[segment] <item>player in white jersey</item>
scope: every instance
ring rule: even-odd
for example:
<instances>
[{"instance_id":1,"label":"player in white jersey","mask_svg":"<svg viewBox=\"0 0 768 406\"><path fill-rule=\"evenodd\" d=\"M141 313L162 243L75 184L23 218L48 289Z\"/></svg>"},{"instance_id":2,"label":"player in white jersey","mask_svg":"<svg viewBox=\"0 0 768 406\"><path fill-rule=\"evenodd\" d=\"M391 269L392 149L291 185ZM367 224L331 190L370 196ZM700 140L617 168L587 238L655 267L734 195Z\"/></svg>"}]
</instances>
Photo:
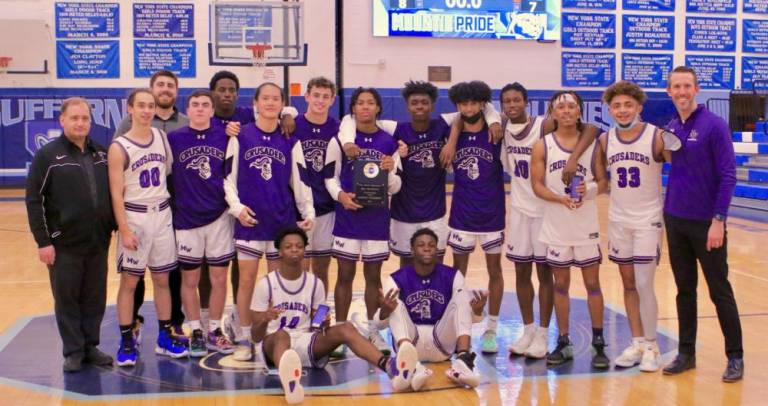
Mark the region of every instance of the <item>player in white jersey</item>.
<instances>
[{"instance_id":1,"label":"player in white jersey","mask_svg":"<svg viewBox=\"0 0 768 406\"><path fill-rule=\"evenodd\" d=\"M128 111L132 119L132 127L128 132L113 141L108 151L109 176L112 205L119 231L117 246L117 269L120 274L120 283L117 300L118 320L121 336L121 344L117 354L117 364L121 366L134 366L137 359L136 343L133 334L133 302L136 285L148 266L152 276L155 303L159 325L156 353L177 358L186 356L188 352L185 346L178 342L171 334L171 300L168 282L168 272L177 267L176 245L174 235L166 177L171 164L171 153L164 133L150 126L156 110L155 98L149 89L137 89L128 96Z\"/></svg>"},{"instance_id":2,"label":"player in white jersey","mask_svg":"<svg viewBox=\"0 0 768 406\"><path fill-rule=\"evenodd\" d=\"M547 364L558 365L573 358L573 348L569 339L569 302L570 266L580 266L588 296L588 304L593 332L592 344L595 354L592 360L592 367L606 369L611 364L604 352L605 341L602 334L604 305L599 279L599 267L602 257L599 245L599 228L597 207L594 199L597 194L606 192L608 187L602 157L597 151L597 142L579 159L578 172L582 181L578 186L572 185L575 190L566 189L561 180L562 170L579 138L583 127L581 123L582 101L576 93L571 91L556 92L550 102L550 110L558 125L556 132L548 134L533 146L531 162L532 187L535 195L546 201L543 222L539 238L548 245L547 261L552 268L555 280L554 304L559 332L557 347L547 357Z\"/></svg>"},{"instance_id":3,"label":"player in white jersey","mask_svg":"<svg viewBox=\"0 0 768 406\"><path fill-rule=\"evenodd\" d=\"M417 350L410 343L400 347L396 357L385 355L355 329L351 322L329 327L330 318L325 301L325 292L323 284L316 275L303 271L302 264L308 239L307 234L299 228L289 228L279 232L273 244L280 254L279 268L260 280L256 288L251 305L253 324L251 332L257 352L263 354L266 362L277 366L287 402L293 404L303 401L304 393L300 380L302 367L324 368L332 350L345 343L359 357L377 366L389 376L395 390L400 391L410 388L418 360Z\"/></svg>"},{"instance_id":4,"label":"player in white jersey","mask_svg":"<svg viewBox=\"0 0 768 406\"><path fill-rule=\"evenodd\" d=\"M633 82L620 81L607 88L602 97L617 125L600 138L601 151L605 154L607 169L610 175L609 238L609 258L619 266L624 288L624 302L633 338L631 343L615 361L618 366L629 367L640 364L640 371L652 372L659 369L659 351L656 341L656 331L658 308L654 290L654 275L660 252L663 216L663 205L661 185L662 163L670 154L665 149L663 131L653 125L641 122L640 115L646 96L642 89Z\"/></svg>"}]
</instances>

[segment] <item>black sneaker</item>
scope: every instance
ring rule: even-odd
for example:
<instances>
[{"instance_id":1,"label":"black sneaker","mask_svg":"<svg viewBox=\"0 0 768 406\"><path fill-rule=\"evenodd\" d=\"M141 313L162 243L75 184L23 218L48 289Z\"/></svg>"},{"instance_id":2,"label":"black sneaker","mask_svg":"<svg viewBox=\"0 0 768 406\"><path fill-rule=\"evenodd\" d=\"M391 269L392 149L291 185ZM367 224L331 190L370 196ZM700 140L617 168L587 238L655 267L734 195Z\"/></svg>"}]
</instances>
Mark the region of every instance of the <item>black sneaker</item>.
<instances>
[{"instance_id":1,"label":"black sneaker","mask_svg":"<svg viewBox=\"0 0 768 406\"><path fill-rule=\"evenodd\" d=\"M192 332L192 336L189 342L189 352L190 356L195 357L202 357L208 354L208 350L206 346L206 342L202 330L197 329Z\"/></svg>"},{"instance_id":2,"label":"black sneaker","mask_svg":"<svg viewBox=\"0 0 768 406\"><path fill-rule=\"evenodd\" d=\"M592 342L592 346L593 356L591 363L592 367L596 369L606 369L610 367L610 361L608 357L604 353L605 342L603 336L598 336L593 338Z\"/></svg>"},{"instance_id":3,"label":"black sneaker","mask_svg":"<svg viewBox=\"0 0 768 406\"><path fill-rule=\"evenodd\" d=\"M732 383L740 380L743 378L744 370L744 365L743 358L736 358L730 359L728 361L727 367L722 377L723 382Z\"/></svg>"},{"instance_id":4,"label":"black sneaker","mask_svg":"<svg viewBox=\"0 0 768 406\"><path fill-rule=\"evenodd\" d=\"M548 365L559 365L564 363L573 359L574 348L570 341L567 337L559 337L555 350L548 354L547 353L546 361Z\"/></svg>"},{"instance_id":5,"label":"black sneaker","mask_svg":"<svg viewBox=\"0 0 768 406\"><path fill-rule=\"evenodd\" d=\"M696 363L694 355L678 354L674 360L668 365L663 369L663 375L676 375L688 370L695 368Z\"/></svg>"}]
</instances>

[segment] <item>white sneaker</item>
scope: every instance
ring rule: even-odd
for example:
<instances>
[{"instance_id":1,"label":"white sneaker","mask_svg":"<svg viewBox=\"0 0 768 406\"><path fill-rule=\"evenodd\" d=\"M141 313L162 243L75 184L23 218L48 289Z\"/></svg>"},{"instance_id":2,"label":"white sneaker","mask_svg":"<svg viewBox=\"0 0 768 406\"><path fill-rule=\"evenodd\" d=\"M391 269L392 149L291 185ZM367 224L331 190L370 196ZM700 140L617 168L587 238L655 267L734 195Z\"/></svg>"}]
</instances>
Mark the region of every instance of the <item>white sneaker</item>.
<instances>
[{"instance_id":1,"label":"white sneaker","mask_svg":"<svg viewBox=\"0 0 768 406\"><path fill-rule=\"evenodd\" d=\"M615 364L620 367L627 368L632 367L640 363L643 356L643 347L633 342L629 347L625 348L621 355L614 360Z\"/></svg>"},{"instance_id":2,"label":"white sneaker","mask_svg":"<svg viewBox=\"0 0 768 406\"><path fill-rule=\"evenodd\" d=\"M655 372L659 370L660 366L660 352L656 342L651 343L645 343L643 350L642 358L639 366L639 370L643 372Z\"/></svg>"},{"instance_id":3,"label":"white sneaker","mask_svg":"<svg viewBox=\"0 0 768 406\"><path fill-rule=\"evenodd\" d=\"M233 354L233 358L237 361L249 361L253 358L252 345L248 342L240 342Z\"/></svg>"},{"instance_id":4,"label":"white sneaker","mask_svg":"<svg viewBox=\"0 0 768 406\"><path fill-rule=\"evenodd\" d=\"M426 383L429 378L433 373L432 369L427 368L422 364L418 361L411 383L411 388L415 391L419 391Z\"/></svg>"},{"instance_id":5,"label":"white sneaker","mask_svg":"<svg viewBox=\"0 0 768 406\"><path fill-rule=\"evenodd\" d=\"M518 340L508 347L508 349L512 354L519 355L523 355L532 343L535 333L537 330L534 324L524 326L523 334Z\"/></svg>"},{"instance_id":6,"label":"white sneaker","mask_svg":"<svg viewBox=\"0 0 768 406\"><path fill-rule=\"evenodd\" d=\"M392 385L395 391L404 391L411 387L411 383L412 379L415 374L416 367L418 363L418 356L416 348L409 342L404 342L398 349L396 357L389 359L388 374L392 381Z\"/></svg>"},{"instance_id":7,"label":"white sneaker","mask_svg":"<svg viewBox=\"0 0 768 406\"><path fill-rule=\"evenodd\" d=\"M300 381L302 373L302 366L300 358L296 350L288 349L283 354L280 359L278 370L281 383L283 387L285 399L290 404L297 404L302 402L304 398L304 391Z\"/></svg>"},{"instance_id":8,"label":"white sneaker","mask_svg":"<svg viewBox=\"0 0 768 406\"><path fill-rule=\"evenodd\" d=\"M531 345L527 349L524 354L527 358L538 359L542 359L546 356L548 348L548 328L541 327L537 327Z\"/></svg>"},{"instance_id":9,"label":"white sneaker","mask_svg":"<svg viewBox=\"0 0 768 406\"><path fill-rule=\"evenodd\" d=\"M463 386L467 386L471 388L474 388L478 386L480 382L480 377L478 373L472 369L469 368L463 360L456 358L458 359L453 360L451 367L446 370L446 375L453 381Z\"/></svg>"}]
</instances>

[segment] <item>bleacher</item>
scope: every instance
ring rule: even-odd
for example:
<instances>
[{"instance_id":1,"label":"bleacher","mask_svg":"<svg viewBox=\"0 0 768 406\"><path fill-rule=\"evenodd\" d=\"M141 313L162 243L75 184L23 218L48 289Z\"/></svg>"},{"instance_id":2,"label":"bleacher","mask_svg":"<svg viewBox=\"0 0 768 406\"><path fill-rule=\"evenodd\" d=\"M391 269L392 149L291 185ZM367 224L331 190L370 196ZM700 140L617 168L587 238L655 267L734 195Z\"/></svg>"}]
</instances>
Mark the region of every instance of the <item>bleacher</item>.
<instances>
[{"instance_id":1,"label":"bleacher","mask_svg":"<svg viewBox=\"0 0 768 406\"><path fill-rule=\"evenodd\" d=\"M737 183L732 201L733 207L761 211L764 215L768 215L768 122L758 122L755 126L755 132L732 132L737 169L736 169ZM665 164L664 168L663 183L666 187L669 165Z\"/></svg>"}]
</instances>

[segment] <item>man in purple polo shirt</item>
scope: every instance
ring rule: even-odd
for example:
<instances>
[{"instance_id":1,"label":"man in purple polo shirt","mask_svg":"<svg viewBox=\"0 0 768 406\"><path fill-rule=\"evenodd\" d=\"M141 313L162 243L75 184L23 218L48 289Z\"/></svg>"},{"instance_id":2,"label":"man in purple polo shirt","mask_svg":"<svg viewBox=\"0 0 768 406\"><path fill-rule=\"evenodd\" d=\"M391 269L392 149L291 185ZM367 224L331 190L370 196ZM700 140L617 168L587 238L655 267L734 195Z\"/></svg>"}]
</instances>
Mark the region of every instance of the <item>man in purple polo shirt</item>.
<instances>
[{"instance_id":1,"label":"man in purple polo shirt","mask_svg":"<svg viewBox=\"0 0 768 406\"><path fill-rule=\"evenodd\" d=\"M675 375L695 367L695 346L697 326L697 260L700 264L725 338L725 346L728 363L722 378L725 383L742 380L744 367L741 328L738 311L732 288L728 280L727 247L725 224L732 194L736 183L734 151L729 128L725 121L694 101L700 89L694 69L680 65L669 74L667 93L672 99L678 114L668 125L668 130L676 135L684 146L673 153L664 209L670 261L678 291L676 299L679 323L679 353L673 362L664 369L665 375Z\"/></svg>"}]
</instances>

